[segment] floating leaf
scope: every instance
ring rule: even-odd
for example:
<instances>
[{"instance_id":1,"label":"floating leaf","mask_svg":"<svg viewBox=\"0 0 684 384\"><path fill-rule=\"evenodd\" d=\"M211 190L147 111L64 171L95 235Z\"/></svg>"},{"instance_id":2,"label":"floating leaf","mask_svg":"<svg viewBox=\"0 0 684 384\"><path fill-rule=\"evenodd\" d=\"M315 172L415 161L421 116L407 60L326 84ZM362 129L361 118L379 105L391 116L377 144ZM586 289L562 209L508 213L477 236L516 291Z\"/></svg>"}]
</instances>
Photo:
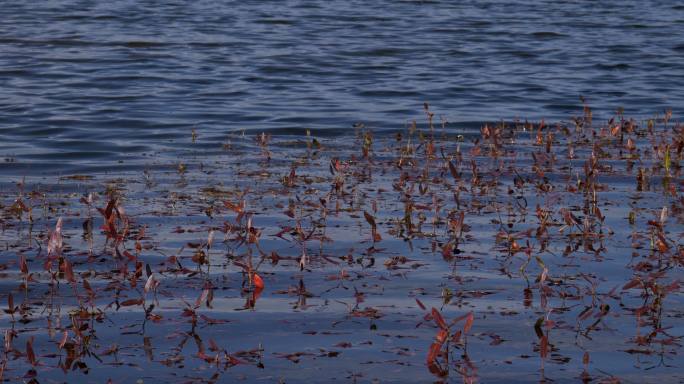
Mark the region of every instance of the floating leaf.
<instances>
[{"instance_id":1,"label":"floating leaf","mask_svg":"<svg viewBox=\"0 0 684 384\"><path fill-rule=\"evenodd\" d=\"M142 305L143 303L143 299L128 299L130 300L126 300L120 303L121 306L127 306Z\"/></svg>"}]
</instances>

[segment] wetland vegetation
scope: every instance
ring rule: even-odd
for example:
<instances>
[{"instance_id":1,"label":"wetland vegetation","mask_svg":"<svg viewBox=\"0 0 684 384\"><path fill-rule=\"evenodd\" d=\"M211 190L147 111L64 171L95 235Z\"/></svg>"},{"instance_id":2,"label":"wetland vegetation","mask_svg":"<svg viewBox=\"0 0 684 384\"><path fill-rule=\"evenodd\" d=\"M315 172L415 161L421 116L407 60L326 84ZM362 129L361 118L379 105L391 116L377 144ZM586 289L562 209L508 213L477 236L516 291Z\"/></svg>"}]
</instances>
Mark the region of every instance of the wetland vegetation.
<instances>
[{"instance_id":1,"label":"wetland vegetation","mask_svg":"<svg viewBox=\"0 0 684 384\"><path fill-rule=\"evenodd\" d=\"M219 156L196 156L210 146L200 127L187 133L185 153L174 162L153 170L21 179L0 193L0 300L5 304L0 318L4 339L0 367L4 382L168 382L209 383L231 381L292 383L318 381L365 382L681 382L684 297L682 289L684 200L681 164L684 146L684 129L668 111L644 120L633 120L621 112L599 122L583 99L583 113L567 122L513 121L483 124L480 130L458 131L425 104L424 119L408 122L394 134L374 132L358 122L347 135L330 137L306 130L299 135L229 134Z\"/></svg>"}]
</instances>

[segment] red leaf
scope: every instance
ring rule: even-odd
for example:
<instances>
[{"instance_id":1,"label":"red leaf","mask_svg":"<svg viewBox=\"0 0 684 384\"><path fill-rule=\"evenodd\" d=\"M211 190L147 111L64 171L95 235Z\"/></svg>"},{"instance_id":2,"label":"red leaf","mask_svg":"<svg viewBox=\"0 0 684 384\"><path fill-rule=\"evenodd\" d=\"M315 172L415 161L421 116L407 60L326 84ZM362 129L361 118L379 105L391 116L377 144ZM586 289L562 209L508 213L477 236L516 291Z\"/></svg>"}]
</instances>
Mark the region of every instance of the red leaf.
<instances>
[{"instance_id":1,"label":"red leaf","mask_svg":"<svg viewBox=\"0 0 684 384\"><path fill-rule=\"evenodd\" d=\"M26 275L27 273L28 275L28 268L25 255L21 254L23 255L20 255L20 268L22 273Z\"/></svg>"},{"instance_id":2,"label":"red leaf","mask_svg":"<svg viewBox=\"0 0 684 384\"><path fill-rule=\"evenodd\" d=\"M464 334L468 333L472 326L474 321L474 316L472 312L470 312L466 318L466 321L464 325L463 332Z\"/></svg>"},{"instance_id":3,"label":"red leaf","mask_svg":"<svg viewBox=\"0 0 684 384\"><path fill-rule=\"evenodd\" d=\"M447 329L448 327L443 317L439 311L435 308L433 307L431 312L436 324L441 328L443 329Z\"/></svg>"},{"instance_id":4,"label":"red leaf","mask_svg":"<svg viewBox=\"0 0 684 384\"><path fill-rule=\"evenodd\" d=\"M62 338L59 344L59 349L63 349L68 340L68 331L64 330Z\"/></svg>"},{"instance_id":5,"label":"red leaf","mask_svg":"<svg viewBox=\"0 0 684 384\"><path fill-rule=\"evenodd\" d=\"M203 290L201 294L196 301L194 306L195 308L199 308L202 303L202 302L207 301L210 293L210 289L207 288ZM209 306L209 303L207 302L207 306Z\"/></svg>"},{"instance_id":6,"label":"red leaf","mask_svg":"<svg viewBox=\"0 0 684 384\"><path fill-rule=\"evenodd\" d=\"M31 337L31 338L27 340L26 347L26 356L29 363L34 366L36 365L36 357L33 348L33 337Z\"/></svg>"},{"instance_id":7,"label":"red leaf","mask_svg":"<svg viewBox=\"0 0 684 384\"><path fill-rule=\"evenodd\" d=\"M108 219L111 217L111 216L116 204L116 198L112 198L108 203L105 210L104 210L103 214L107 220Z\"/></svg>"},{"instance_id":8,"label":"red leaf","mask_svg":"<svg viewBox=\"0 0 684 384\"><path fill-rule=\"evenodd\" d=\"M415 300L418 305L422 310L426 310L426 308L424 304L418 299L416 298Z\"/></svg>"},{"instance_id":9,"label":"red leaf","mask_svg":"<svg viewBox=\"0 0 684 384\"><path fill-rule=\"evenodd\" d=\"M263 290L265 286L263 279L262 279L258 274L254 273L253 280L253 282L255 289L259 290Z\"/></svg>"},{"instance_id":10,"label":"red leaf","mask_svg":"<svg viewBox=\"0 0 684 384\"><path fill-rule=\"evenodd\" d=\"M133 254L126 250L123 253L123 255L127 257L129 261L137 261L137 256L133 255Z\"/></svg>"},{"instance_id":11,"label":"red leaf","mask_svg":"<svg viewBox=\"0 0 684 384\"><path fill-rule=\"evenodd\" d=\"M364 211L364 216L367 222L374 228L376 227L376 223L374 217L370 214L368 212Z\"/></svg>"},{"instance_id":12,"label":"red leaf","mask_svg":"<svg viewBox=\"0 0 684 384\"><path fill-rule=\"evenodd\" d=\"M443 329L440 329L436 336L436 340L440 345L440 346L444 344L448 337L448 333L447 330Z\"/></svg>"},{"instance_id":13,"label":"red leaf","mask_svg":"<svg viewBox=\"0 0 684 384\"><path fill-rule=\"evenodd\" d=\"M220 348L218 346L214 340L213 339L209 339L209 349L214 352L218 352Z\"/></svg>"},{"instance_id":14,"label":"red leaf","mask_svg":"<svg viewBox=\"0 0 684 384\"><path fill-rule=\"evenodd\" d=\"M456 168L450 160L448 163L450 172L455 181L458 182L460 177L459 178L458 172Z\"/></svg>"},{"instance_id":15,"label":"red leaf","mask_svg":"<svg viewBox=\"0 0 684 384\"><path fill-rule=\"evenodd\" d=\"M429 349L426 361L428 365L432 365L435 361L437 357L441 350L441 344L440 344L436 342L432 343Z\"/></svg>"},{"instance_id":16,"label":"red leaf","mask_svg":"<svg viewBox=\"0 0 684 384\"><path fill-rule=\"evenodd\" d=\"M453 252L454 246L452 242L447 242L442 248L442 255L445 260L448 260L453 257Z\"/></svg>"},{"instance_id":17,"label":"red leaf","mask_svg":"<svg viewBox=\"0 0 684 384\"><path fill-rule=\"evenodd\" d=\"M451 342L456 344L459 343L462 334L461 330L458 330L452 335Z\"/></svg>"},{"instance_id":18,"label":"red leaf","mask_svg":"<svg viewBox=\"0 0 684 384\"><path fill-rule=\"evenodd\" d=\"M245 364L245 362L239 359L238 359L232 355L227 355L228 362L233 366L236 365L241 364Z\"/></svg>"},{"instance_id":19,"label":"red leaf","mask_svg":"<svg viewBox=\"0 0 684 384\"><path fill-rule=\"evenodd\" d=\"M72 283L75 283L76 281L71 263L68 260L64 259L64 273L67 280L68 281Z\"/></svg>"},{"instance_id":20,"label":"red leaf","mask_svg":"<svg viewBox=\"0 0 684 384\"><path fill-rule=\"evenodd\" d=\"M94 292L90 284L89 283L86 279L83 279L83 283L82 283L84 288L90 296L94 296Z\"/></svg>"},{"instance_id":21,"label":"red leaf","mask_svg":"<svg viewBox=\"0 0 684 384\"><path fill-rule=\"evenodd\" d=\"M622 287L622 290L627 290L638 286L641 285L641 281L637 278L635 278L630 281Z\"/></svg>"},{"instance_id":22,"label":"red leaf","mask_svg":"<svg viewBox=\"0 0 684 384\"><path fill-rule=\"evenodd\" d=\"M143 303L143 299L129 299L119 304L122 306L127 306L140 305Z\"/></svg>"},{"instance_id":23,"label":"red leaf","mask_svg":"<svg viewBox=\"0 0 684 384\"><path fill-rule=\"evenodd\" d=\"M14 337L14 333L12 330L6 329L4 335L4 344L5 352L10 352L12 349L12 341Z\"/></svg>"},{"instance_id":24,"label":"red leaf","mask_svg":"<svg viewBox=\"0 0 684 384\"><path fill-rule=\"evenodd\" d=\"M548 339L546 335L545 335L541 338L540 345L540 355L542 359L545 359L547 357L548 353Z\"/></svg>"}]
</instances>

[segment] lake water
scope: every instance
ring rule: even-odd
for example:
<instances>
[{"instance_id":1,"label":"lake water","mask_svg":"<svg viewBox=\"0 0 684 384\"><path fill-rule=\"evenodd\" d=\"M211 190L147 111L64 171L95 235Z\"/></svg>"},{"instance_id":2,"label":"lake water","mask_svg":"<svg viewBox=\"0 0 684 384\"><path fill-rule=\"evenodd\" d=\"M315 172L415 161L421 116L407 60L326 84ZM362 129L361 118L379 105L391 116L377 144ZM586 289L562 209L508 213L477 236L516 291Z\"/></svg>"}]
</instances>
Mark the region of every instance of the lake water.
<instances>
[{"instance_id":1,"label":"lake water","mask_svg":"<svg viewBox=\"0 0 684 384\"><path fill-rule=\"evenodd\" d=\"M684 298L684 129L679 122L684 106L684 6L668 2L463 2L413 1L103 2L4 3L0 11L0 330L0 381L95 383L279 383L344 382L373 383L683 382Z\"/></svg>"},{"instance_id":2,"label":"lake water","mask_svg":"<svg viewBox=\"0 0 684 384\"><path fill-rule=\"evenodd\" d=\"M3 4L0 15L0 155L12 164L3 164L0 173L13 176L117 171L153 166L147 156L174 158L173 149L183 146L193 128L218 148L228 132L251 131L301 135L307 127L324 136L348 132L353 123L361 121L373 130L398 129L407 121L421 116L422 102L427 102L456 129L479 128L482 121L524 119L566 120L582 111L579 96L584 95L597 116L607 117L621 106L630 116L649 117L670 107L678 117L684 104L684 5L669 1L573 2L532 1L521 4L493 1L340 1L138 2L49 1L39 4L20 2Z\"/></svg>"}]
</instances>

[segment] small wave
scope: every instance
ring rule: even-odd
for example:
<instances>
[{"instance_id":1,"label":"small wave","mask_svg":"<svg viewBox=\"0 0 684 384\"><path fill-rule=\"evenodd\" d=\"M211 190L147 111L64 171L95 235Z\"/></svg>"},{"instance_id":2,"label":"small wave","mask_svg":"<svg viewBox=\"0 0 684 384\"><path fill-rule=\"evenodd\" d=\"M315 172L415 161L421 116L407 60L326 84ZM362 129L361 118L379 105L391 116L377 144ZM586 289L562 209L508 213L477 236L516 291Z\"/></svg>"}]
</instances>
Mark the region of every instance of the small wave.
<instances>
[{"instance_id":1,"label":"small wave","mask_svg":"<svg viewBox=\"0 0 684 384\"><path fill-rule=\"evenodd\" d=\"M554 39L567 37L567 35L560 33L549 31L540 31L538 32L534 32L529 35L533 36L534 38L541 39Z\"/></svg>"},{"instance_id":2,"label":"small wave","mask_svg":"<svg viewBox=\"0 0 684 384\"><path fill-rule=\"evenodd\" d=\"M610 64L600 63L595 65L595 67L604 70L626 70L632 67L629 64L625 63L620 63Z\"/></svg>"},{"instance_id":3,"label":"small wave","mask_svg":"<svg viewBox=\"0 0 684 384\"><path fill-rule=\"evenodd\" d=\"M150 41L126 41L128 42L119 43L122 45L129 48L145 48L162 47L167 45L167 43Z\"/></svg>"},{"instance_id":4,"label":"small wave","mask_svg":"<svg viewBox=\"0 0 684 384\"><path fill-rule=\"evenodd\" d=\"M287 19L260 19L253 22L256 24L279 25L295 25L294 21Z\"/></svg>"}]
</instances>

